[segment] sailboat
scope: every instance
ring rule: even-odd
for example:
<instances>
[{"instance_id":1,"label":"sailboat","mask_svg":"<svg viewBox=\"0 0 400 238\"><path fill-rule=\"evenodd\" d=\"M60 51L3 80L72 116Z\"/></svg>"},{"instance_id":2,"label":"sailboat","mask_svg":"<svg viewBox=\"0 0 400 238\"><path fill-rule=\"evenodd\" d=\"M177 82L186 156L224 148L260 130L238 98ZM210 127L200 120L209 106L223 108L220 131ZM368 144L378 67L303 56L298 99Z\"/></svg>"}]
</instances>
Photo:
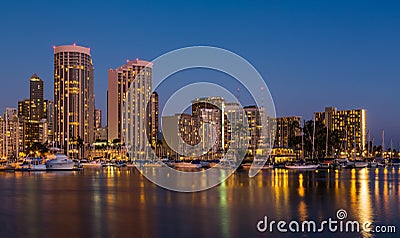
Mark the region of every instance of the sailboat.
<instances>
[{"instance_id":1,"label":"sailboat","mask_svg":"<svg viewBox=\"0 0 400 238\"><path fill-rule=\"evenodd\" d=\"M301 162L295 163L285 164L285 168L289 169L306 170L314 170L318 168L319 166L319 164L307 163L303 160ZM314 144L315 142L315 113L314 115L314 119L312 145L312 161L314 160L315 148Z\"/></svg>"},{"instance_id":2,"label":"sailboat","mask_svg":"<svg viewBox=\"0 0 400 238\"><path fill-rule=\"evenodd\" d=\"M354 159L353 163L348 163L346 167L351 168L365 168L369 165L368 164L367 162L357 160L356 156L357 152L356 141L356 134L354 129L354 156L353 161Z\"/></svg>"}]
</instances>

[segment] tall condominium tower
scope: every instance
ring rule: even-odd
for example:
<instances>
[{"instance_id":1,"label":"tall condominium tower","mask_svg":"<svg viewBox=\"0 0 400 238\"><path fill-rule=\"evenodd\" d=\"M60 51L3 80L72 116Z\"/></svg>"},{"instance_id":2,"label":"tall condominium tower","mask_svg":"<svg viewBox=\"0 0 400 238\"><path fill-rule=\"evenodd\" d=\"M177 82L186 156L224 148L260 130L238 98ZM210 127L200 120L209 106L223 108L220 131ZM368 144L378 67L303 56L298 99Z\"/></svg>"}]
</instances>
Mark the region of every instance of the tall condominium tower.
<instances>
[{"instance_id":1,"label":"tall condominium tower","mask_svg":"<svg viewBox=\"0 0 400 238\"><path fill-rule=\"evenodd\" d=\"M6 110L3 117L0 116L0 157L3 158L16 159L19 157L19 153L23 150L23 131L22 124L18 117L18 110L15 108L6 108Z\"/></svg>"},{"instance_id":2,"label":"tall condominium tower","mask_svg":"<svg viewBox=\"0 0 400 238\"><path fill-rule=\"evenodd\" d=\"M37 74L33 74L30 79L30 120L35 121L39 121L45 117L44 114L44 96L43 92L44 90L44 86L43 81L39 78Z\"/></svg>"},{"instance_id":3,"label":"tall condominium tower","mask_svg":"<svg viewBox=\"0 0 400 238\"><path fill-rule=\"evenodd\" d=\"M80 157L85 156L85 145L92 143L94 140L94 69L90 52L91 49L75 45L70 45L54 47L54 125L54 137L56 144L62 148L65 153L75 157L78 156Z\"/></svg>"},{"instance_id":4,"label":"tall condominium tower","mask_svg":"<svg viewBox=\"0 0 400 238\"><path fill-rule=\"evenodd\" d=\"M227 127L224 126L226 121L224 109L225 109L225 100L221 97L206 97L204 98L197 98L192 101L192 116L198 118L200 126L204 123L209 123L213 126L215 130L203 128L203 130L199 132L201 138L202 138L201 142L204 146L205 151L202 152L208 152L207 145L210 145L215 136L216 142L210 150L210 154L215 154L225 150L226 149L225 145L226 143ZM215 132L216 134L212 133Z\"/></svg>"},{"instance_id":5,"label":"tall condominium tower","mask_svg":"<svg viewBox=\"0 0 400 238\"><path fill-rule=\"evenodd\" d=\"M158 105L159 103L158 98L158 94L157 92L153 92L151 96L149 103L148 101L147 117L148 115L147 122L147 136L148 140L153 148L155 148L158 140L158 123L159 125L158 116Z\"/></svg>"},{"instance_id":6,"label":"tall condominium tower","mask_svg":"<svg viewBox=\"0 0 400 238\"><path fill-rule=\"evenodd\" d=\"M151 94L152 86L152 63L137 59L129 62L116 69L110 69L108 72L108 134L108 140L118 139L125 144L130 152L130 159L143 159L147 158L147 152L150 147L147 137L146 132L148 128L148 117L146 111Z\"/></svg>"},{"instance_id":7,"label":"tall condominium tower","mask_svg":"<svg viewBox=\"0 0 400 238\"><path fill-rule=\"evenodd\" d=\"M131 96L135 98L138 106L134 111L137 118L135 119L143 118L140 120L144 122L146 117L145 109L150 96L152 84L152 64L147 61L137 59L132 61L127 60L127 63L115 69L109 69L108 74L107 114L108 134L108 140L111 141L117 139L123 142L122 112L126 98L128 90L132 82L134 82L133 89ZM139 129L144 131L144 128ZM141 126L144 127L145 123Z\"/></svg>"}]
</instances>

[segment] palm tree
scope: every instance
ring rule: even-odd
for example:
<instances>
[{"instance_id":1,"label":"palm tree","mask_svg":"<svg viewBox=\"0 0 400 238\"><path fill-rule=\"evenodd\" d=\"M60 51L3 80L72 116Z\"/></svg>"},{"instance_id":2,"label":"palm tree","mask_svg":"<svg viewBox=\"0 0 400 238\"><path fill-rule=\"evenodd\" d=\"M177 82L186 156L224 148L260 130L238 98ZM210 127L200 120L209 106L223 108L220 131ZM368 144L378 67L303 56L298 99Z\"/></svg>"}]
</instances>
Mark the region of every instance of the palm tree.
<instances>
[{"instance_id":1,"label":"palm tree","mask_svg":"<svg viewBox=\"0 0 400 238\"><path fill-rule=\"evenodd\" d=\"M161 152L162 152L162 144L163 146L162 140L160 140L158 139L155 144L155 152L158 157L162 157L163 156Z\"/></svg>"},{"instance_id":2,"label":"palm tree","mask_svg":"<svg viewBox=\"0 0 400 238\"><path fill-rule=\"evenodd\" d=\"M84 146L84 141L79 135L78 138L76 140L77 146L79 150L80 153L79 153L82 157L83 151L84 150L82 150Z\"/></svg>"}]
</instances>

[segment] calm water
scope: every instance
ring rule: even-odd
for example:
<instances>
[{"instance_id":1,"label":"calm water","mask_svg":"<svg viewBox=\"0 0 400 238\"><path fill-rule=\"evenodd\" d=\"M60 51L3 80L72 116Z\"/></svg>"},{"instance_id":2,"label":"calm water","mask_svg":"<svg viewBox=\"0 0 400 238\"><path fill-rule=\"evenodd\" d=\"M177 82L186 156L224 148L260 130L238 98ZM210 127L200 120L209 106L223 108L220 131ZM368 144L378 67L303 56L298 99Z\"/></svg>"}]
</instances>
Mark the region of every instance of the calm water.
<instances>
[{"instance_id":1,"label":"calm water","mask_svg":"<svg viewBox=\"0 0 400 238\"><path fill-rule=\"evenodd\" d=\"M316 237L311 233L259 233L256 228L256 223L266 215L270 219L289 221L293 219L298 221L336 219L336 210L345 209L348 214L348 219L371 222L380 225L396 225L400 233L399 208L400 197L399 188L400 168L329 171L303 171L271 170L262 172L253 178L249 178L246 171L237 172L221 185L203 192L191 193L177 193L160 188L148 181L135 169L104 168L104 169L88 169L78 172L30 172L0 173L0 237L191 237ZM375 237L373 234L361 233L341 234L326 233L323 237ZM375 235L378 237L399 237L393 234Z\"/></svg>"}]
</instances>

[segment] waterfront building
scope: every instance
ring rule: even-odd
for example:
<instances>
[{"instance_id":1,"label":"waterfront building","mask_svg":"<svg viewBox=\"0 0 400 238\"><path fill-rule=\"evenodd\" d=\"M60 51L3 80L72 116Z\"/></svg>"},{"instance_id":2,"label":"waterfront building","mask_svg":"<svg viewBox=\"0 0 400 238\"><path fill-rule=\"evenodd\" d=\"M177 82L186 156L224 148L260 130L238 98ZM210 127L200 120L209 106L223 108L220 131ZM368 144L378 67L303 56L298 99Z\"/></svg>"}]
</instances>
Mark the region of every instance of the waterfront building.
<instances>
[{"instance_id":1,"label":"waterfront building","mask_svg":"<svg viewBox=\"0 0 400 238\"><path fill-rule=\"evenodd\" d=\"M62 148L67 155L80 158L84 157L86 152L83 148L94 142L94 69L91 56L90 48L74 45L54 46L54 137L56 145Z\"/></svg>"},{"instance_id":2,"label":"waterfront building","mask_svg":"<svg viewBox=\"0 0 400 238\"><path fill-rule=\"evenodd\" d=\"M152 87L152 63L142 60L137 59L132 61L127 60L127 63L115 69L108 70L108 119L108 140L111 141L117 140L128 147L129 154L131 159L146 159L150 149L150 144L146 132L148 128L148 122L147 107L150 100Z\"/></svg>"},{"instance_id":3,"label":"waterfront building","mask_svg":"<svg viewBox=\"0 0 400 238\"><path fill-rule=\"evenodd\" d=\"M366 130L367 125L366 110L364 109L338 110L334 107L326 107L324 112L315 112L315 120L316 122L320 121L332 131L338 131L339 139L344 150L350 149L354 149L354 141L358 152L365 150L366 142L367 131Z\"/></svg>"},{"instance_id":4,"label":"waterfront building","mask_svg":"<svg viewBox=\"0 0 400 238\"><path fill-rule=\"evenodd\" d=\"M44 100L44 115L47 122L47 138L48 143L52 143L54 140L54 101L52 100Z\"/></svg>"},{"instance_id":5,"label":"waterfront building","mask_svg":"<svg viewBox=\"0 0 400 238\"><path fill-rule=\"evenodd\" d=\"M39 122L41 119L45 118L44 113L44 85L43 80L40 79L37 74L33 74L30 79L30 105L29 110L30 108L29 118L31 121L35 121Z\"/></svg>"},{"instance_id":6,"label":"waterfront building","mask_svg":"<svg viewBox=\"0 0 400 238\"><path fill-rule=\"evenodd\" d=\"M141 134L143 133L145 126L145 111L148 99L150 97L152 82L152 63L148 62L148 61L136 59L137 60L128 60L127 63L115 69L108 69L108 82L107 105L108 140L112 141L116 139L121 141L123 143L124 139L123 136L123 110L124 104L127 98L127 92L133 81L134 83L131 97L137 100L135 102L138 108L132 108L132 116L135 116L135 123L131 126L138 126L135 131ZM139 118L140 120L143 123L139 123Z\"/></svg>"},{"instance_id":7,"label":"waterfront building","mask_svg":"<svg viewBox=\"0 0 400 238\"><path fill-rule=\"evenodd\" d=\"M18 110L15 108L6 108L6 110L3 117L0 117L0 136L1 140L0 147L0 157L2 158L15 159L19 158L20 152L23 152L23 124L20 120L18 116Z\"/></svg>"},{"instance_id":8,"label":"waterfront building","mask_svg":"<svg viewBox=\"0 0 400 238\"><path fill-rule=\"evenodd\" d=\"M238 103L234 102L227 102L226 104L225 102L225 107L224 111L227 118L227 124L226 122L227 131L226 129L227 135L227 142L225 146L225 150L230 149L228 148L235 149L235 150L240 149L240 146L244 140L249 140L248 136L247 131L243 131L246 125L246 122L247 116L245 112ZM236 127L235 129L230 120L235 121L236 123ZM237 132L237 136L236 138L232 135Z\"/></svg>"},{"instance_id":9,"label":"waterfront building","mask_svg":"<svg viewBox=\"0 0 400 238\"><path fill-rule=\"evenodd\" d=\"M17 112L19 120L22 126L22 130L20 132L22 135L22 147L21 151L25 151L35 143L44 143L48 142L48 137L49 131L47 131L48 126L47 119L47 102L44 98L43 92L44 90L44 83L37 74L33 74L30 78L30 95L29 99L25 99L18 102L18 112ZM46 128L46 131L43 131L43 128Z\"/></svg>"},{"instance_id":10,"label":"waterfront building","mask_svg":"<svg viewBox=\"0 0 400 238\"><path fill-rule=\"evenodd\" d=\"M204 153L209 152L211 156L221 156L225 150L227 131L227 127L224 126L226 121L224 107L225 109L225 100L221 97L206 97L204 98L197 98L192 101L192 116L199 120L199 126L202 128L199 132L200 139L202 138L201 142L203 145ZM210 150L208 150L207 145L211 145L215 137L216 141ZM212 127L201 127L205 123L209 123Z\"/></svg>"},{"instance_id":11,"label":"waterfront building","mask_svg":"<svg viewBox=\"0 0 400 238\"><path fill-rule=\"evenodd\" d=\"M302 125L300 116L289 116L287 117L282 117L276 118L276 133L274 145L275 148L294 148L295 146L293 142L293 139L298 136L301 136L301 125Z\"/></svg>"},{"instance_id":12,"label":"waterfront building","mask_svg":"<svg viewBox=\"0 0 400 238\"><path fill-rule=\"evenodd\" d=\"M155 148L158 141L159 123L158 119L159 115L158 109L159 103L158 98L158 94L157 92L153 92L151 96L150 100L148 104L147 117L147 128L146 130L148 139L150 144L151 144L152 148Z\"/></svg>"},{"instance_id":13,"label":"waterfront building","mask_svg":"<svg viewBox=\"0 0 400 238\"><path fill-rule=\"evenodd\" d=\"M249 142L247 152L247 156L251 158L255 158L254 157L257 153L258 146L260 145L262 141L261 132L261 128L262 126L261 121L261 117L260 112L258 107L254 105L255 106L250 106L244 107L244 111L245 111L247 118L248 125L249 131L249 139L248 137Z\"/></svg>"}]
</instances>

